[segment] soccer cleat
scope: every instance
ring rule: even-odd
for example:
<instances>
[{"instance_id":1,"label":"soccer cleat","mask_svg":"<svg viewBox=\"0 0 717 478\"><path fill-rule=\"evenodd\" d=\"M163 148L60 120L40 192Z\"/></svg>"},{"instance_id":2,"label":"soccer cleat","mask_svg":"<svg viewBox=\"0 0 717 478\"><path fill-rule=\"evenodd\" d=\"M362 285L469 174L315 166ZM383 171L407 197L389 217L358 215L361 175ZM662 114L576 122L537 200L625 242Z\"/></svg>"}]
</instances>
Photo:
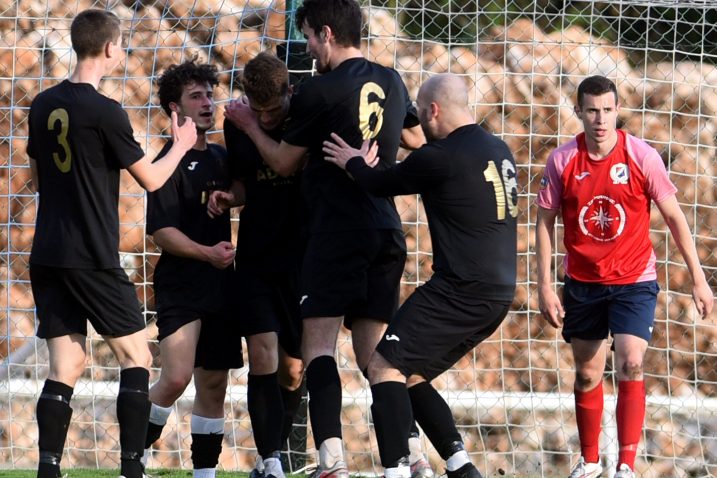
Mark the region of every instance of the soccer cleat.
<instances>
[{"instance_id":1,"label":"soccer cleat","mask_svg":"<svg viewBox=\"0 0 717 478\"><path fill-rule=\"evenodd\" d=\"M255 468L249 473L249 478L264 478L264 463L262 457L258 455L255 460Z\"/></svg>"},{"instance_id":2,"label":"soccer cleat","mask_svg":"<svg viewBox=\"0 0 717 478\"><path fill-rule=\"evenodd\" d=\"M447 478L483 478L481 474L473 464L469 462L462 466L458 469L453 471L447 470L446 473Z\"/></svg>"},{"instance_id":3,"label":"soccer cleat","mask_svg":"<svg viewBox=\"0 0 717 478\"><path fill-rule=\"evenodd\" d=\"M345 461L339 460L331 467L326 469L320 466L320 465L310 474L308 478L349 478L348 470Z\"/></svg>"},{"instance_id":4,"label":"soccer cleat","mask_svg":"<svg viewBox=\"0 0 717 478\"><path fill-rule=\"evenodd\" d=\"M600 476L602 472L602 466L598 463L589 463L585 462L582 456L571 472L568 478L596 478Z\"/></svg>"},{"instance_id":5,"label":"soccer cleat","mask_svg":"<svg viewBox=\"0 0 717 478\"><path fill-rule=\"evenodd\" d=\"M425 458L426 457L422 457L418 460L410 465L411 478L434 478L435 474L429 463Z\"/></svg>"},{"instance_id":6,"label":"soccer cleat","mask_svg":"<svg viewBox=\"0 0 717 478\"><path fill-rule=\"evenodd\" d=\"M635 478L635 474L627 464L623 463L624 464L621 464L616 473L613 478Z\"/></svg>"}]
</instances>

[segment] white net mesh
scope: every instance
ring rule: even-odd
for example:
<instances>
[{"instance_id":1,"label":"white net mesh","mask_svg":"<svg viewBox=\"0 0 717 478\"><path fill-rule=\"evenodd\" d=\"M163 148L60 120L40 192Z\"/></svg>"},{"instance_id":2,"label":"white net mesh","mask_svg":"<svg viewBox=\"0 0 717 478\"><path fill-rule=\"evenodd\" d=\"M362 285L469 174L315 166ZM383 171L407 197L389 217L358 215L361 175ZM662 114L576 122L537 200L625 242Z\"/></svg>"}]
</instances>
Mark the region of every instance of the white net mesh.
<instances>
[{"instance_id":1,"label":"white net mesh","mask_svg":"<svg viewBox=\"0 0 717 478\"><path fill-rule=\"evenodd\" d=\"M472 458L483 472L536 476L564 476L579 452L572 397L572 363L568 346L538 316L532 247L535 218L533 203L547 155L581 128L572 110L577 84L588 74L604 74L616 81L624 107L620 118L625 129L655 145L668 167L711 285L716 284L715 135L717 128L716 8L703 1L610 2L493 0L364 0L366 20L364 51L369 58L399 70L414 97L420 82L435 72L453 71L466 79L478 122L507 141L518 162L520 192L518 289L511 312L500 330L435 382L451 405ZM120 2L0 0L0 334L0 468L34 468L38 456L34 405L47 373L46 348L34 338L35 317L27 271L37 202L28 188L29 171L25 154L28 106L37 92L64 79L73 66L68 27L74 14L87 7L110 8L123 20L130 52L124 69L102 83L101 91L125 105L140 143L150 155L160 151L169 122L158 106L154 79L168 65L195 53L219 66L223 79L215 94L221 104L234 94L232 72L263 48L274 48L285 39L286 6L282 1L202 0ZM717 327L713 320L701 321L691 305L689 275L657 213L652 222L660 285L655 332L646 360L648 407L636 468L642 477L689 477L717 475ZM96 335L89 336L87 369L75 392L73 420L66 445L63 467L115 467L119 461L114 402L119 371L107 347ZM367 473L378 472L376 447L368 419L369 392L354 362L348 337L341 338L338 354L344 388L344 433L350 470ZM121 262L136 285L149 321L153 318L152 272L159 250L144 234L144 193L128 176L124 176L121 203ZM253 442L246 407L246 370L233 371L227 402L227 426L221 467L246 470L253 466ZM424 213L417 197L399 198L410 253L404 277L403 297L430 276L431 250ZM189 468L189 417L192 389L179 401L150 462L150 467ZM609 367L602 448L608 464L614 464L617 449L614 416L615 376ZM214 132L210 140L222 142L221 130ZM429 446L430 459L438 465L438 457ZM156 327L150 324L150 337L156 337ZM309 462L314 451L309 437Z\"/></svg>"}]
</instances>

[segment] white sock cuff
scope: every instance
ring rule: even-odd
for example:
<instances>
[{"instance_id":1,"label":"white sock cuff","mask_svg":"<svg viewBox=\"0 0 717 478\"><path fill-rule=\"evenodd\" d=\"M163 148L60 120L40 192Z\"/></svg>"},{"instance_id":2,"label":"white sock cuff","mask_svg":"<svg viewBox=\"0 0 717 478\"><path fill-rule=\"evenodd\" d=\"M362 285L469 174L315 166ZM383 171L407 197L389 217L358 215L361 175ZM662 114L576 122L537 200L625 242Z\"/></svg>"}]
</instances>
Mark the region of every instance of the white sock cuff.
<instances>
[{"instance_id":1,"label":"white sock cuff","mask_svg":"<svg viewBox=\"0 0 717 478\"><path fill-rule=\"evenodd\" d=\"M446 462L446 466L449 471L455 471L471 461L466 450L460 450L450 457Z\"/></svg>"},{"instance_id":2,"label":"white sock cuff","mask_svg":"<svg viewBox=\"0 0 717 478\"><path fill-rule=\"evenodd\" d=\"M225 418L207 418L192 414L190 422L191 433L200 434L223 434L224 430Z\"/></svg>"},{"instance_id":3,"label":"white sock cuff","mask_svg":"<svg viewBox=\"0 0 717 478\"><path fill-rule=\"evenodd\" d=\"M168 407L166 408L152 403L150 412L149 421L154 424L163 426L166 425L167 420L173 409L173 406Z\"/></svg>"}]
</instances>

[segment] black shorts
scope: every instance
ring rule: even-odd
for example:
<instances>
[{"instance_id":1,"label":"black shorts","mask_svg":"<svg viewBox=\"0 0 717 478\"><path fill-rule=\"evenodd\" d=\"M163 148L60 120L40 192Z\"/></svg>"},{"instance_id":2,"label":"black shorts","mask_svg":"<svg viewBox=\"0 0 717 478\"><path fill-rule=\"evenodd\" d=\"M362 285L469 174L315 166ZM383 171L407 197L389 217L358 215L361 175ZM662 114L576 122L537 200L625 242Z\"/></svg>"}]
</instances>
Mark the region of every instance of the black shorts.
<instances>
[{"instance_id":1,"label":"black shorts","mask_svg":"<svg viewBox=\"0 0 717 478\"><path fill-rule=\"evenodd\" d=\"M350 330L352 320L358 318L374 319L389 323L398 305L400 283L406 259L406 247L403 232L395 230L358 230L311 235L309 239L302 269L301 300L301 317L308 318L344 316L344 323Z\"/></svg>"},{"instance_id":2,"label":"black shorts","mask_svg":"<svg viewBox=\"0 0 717 478\"><path fill-rule=\"evenodd\" d=\"M123 269L84 269L62 268L30 264L31 284L39 322L37 337L48 339L77 333L87 336L87 319L99 334L110 337L119 337L133 334L145 328L145 322L135 290Z\"/></svg>"},{"instance_id":3,"label":"black shorts","mask_svg":"<svg viewBox=\"0 0 717 478\"><path fill-rule=\"evenodd\" d=\"M417 288L401 307L377 346L377 350L390 363L407 377L417 374L429 381L435 378L448 369L478 344L491 335L499 326L508 313L511 303L476 298L476 284L459 283L443 278L434 277L425 284Z\"/></svg>"},{"instance_id":4,"label":"black shorts","mask_svg":"<svg viewBox=\"0 0 717 478\"><path fill-rule=\"evenodd\" d=\"M162 340L176 332L181 327L196 320L201 320L200 336L196 347L194 367L201 367L207 370L225 370L243 367L241 338L236 326L236 320L232 319L225 313L210 313L197 311L185 306L168 306L158 309L157 314L158 340Z\"/></svg>"},{"instance_id":5,"label":"black shorts","mask_svg":"<svg viewBox=\"0 0 717 478\"><path fill-rule=\"evenodd\" d=\"M301 358L301 343L302 323L299 310L298 271L294 273L288 272L280 276L272 277L265 277L255 272L241 269L237 271L236 288L238 319L241 336L248 336L270 332L276 332L281 346L288 355L295 358Z\"/></svg>"}]
</instances>

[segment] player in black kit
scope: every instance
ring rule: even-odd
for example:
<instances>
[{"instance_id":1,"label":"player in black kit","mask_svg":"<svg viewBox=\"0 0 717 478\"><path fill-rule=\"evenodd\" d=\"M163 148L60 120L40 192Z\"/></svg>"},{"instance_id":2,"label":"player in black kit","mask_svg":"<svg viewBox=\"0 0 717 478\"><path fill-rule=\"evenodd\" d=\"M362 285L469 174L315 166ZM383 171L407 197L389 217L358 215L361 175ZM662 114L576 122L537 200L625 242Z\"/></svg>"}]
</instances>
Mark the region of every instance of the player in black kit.
<instances>
[{"instance_id":1,"label":"player in black kit","mask_svg":"<svg viewBox=\"0 0 717 478\"><path fill-rule=\"evenodd\" d=\"M87 10L78 14L71 24L71 39L78 61L70 78L38 95L30 108L28 147L33 183L39 194L39 206L30 264L31 281L39 323L36 335L47 340L50 371L37 404L39 455L38 478L55 478L61 476L60 461L72 413L70 402L75 384L85 368L87 319L110 346L121 367L117 409L120 430L121 472L125 478L142 478L141 459L150 405L147 394L151 355L148 348L144 321L134 288L119 263L119 224L118 209L120 169L126 169L147 190L156 190L166 181L182 157L196 141L196 130L191 118L178 127L176 113L172 117L173 147L161 161L152 163L135 140L128 116L117 102L98 93L97 88L102 78L113 71L124 59L119 19L111 11Z\"/></svg>"},{"instance_id":2,"label":"player in black kit","mask_svg":"<svg viewBox=\"0 0 717 478\"><path fill-rule=\"evenodd\" d=\"M298 287L300 261L302 256L300 183L298 173L285 177L278 174L265 163L250 138L225 120L224 132L234 183L231 191L216 191L210 199L208 213L215 215L233 206L244 204L241 214L237 248L237 285L234 293L237 297L237 315L242 335L246 336L249 362L247 401L255 442L259 455L253 476L285 478L279 455L290 431L294 416L302 398L303 365L300 354L301 334ZM258 116L260 127L275 139L281 138L289 110L292 92L287 66L272 53L262 52L244 66L242 85L250 106Z\"/></svg>"},{"instance_id":3,"label":"player in black kit","mask_svg":"<svg viewBox=\"0 0 717 478\"><path fill-rule=\"evenodd\" d=\"M226 116L252 139L267 164L284 176L295 171L308 150L309 156L302 178L302 189L308 211L308 241L301 272L301 314L303 319L302 356L307 366L307 388L310 396L309 410L315 442L319 451L319 464L315 478L344 477L348 475L341 442L341 383L335 360L336 341L342 322L352 330L352 341L359 368L363 370L397 306L399 287L406 254L400 219L391 198L377 198L362 191L346 174L323 161L322 142L336 131L351 144L359 146L364 139L376 139L380 145L381 169L394 164L399 142L415 148L424 142L406 89L397 72L366 60L360 51L361 11L355 0L306 0L297 10L296 18L307 40L307 48L321 75L304 81L294 96L288 124L279 143L262 131L250 109L236 101L228 106Z\"/></svg>"},{"instance_id":4,"label":"player in black kit","mask_svg":"<svg viewBox=\"0 0 717 478\"><path fill-rule=\"evenodd\" d=\"M368 372L373 398L372 413L386 478L409 477L404 458L409 454L407 444L412 414L447 464L448 478L477 478L481 476L468 457L448 406L430 382L496 330L508 312L514 294L516 275L516 242L517 188L515 162L505 143L477 126L468 107L468 94L463 80L451 74L433 76L422 85L417 100L419 118L429 143L411 154L402 163L388 170L373 168L377 148L366 143L360 151L347 145L339 136L333 135L334 142L325 142L324 150L328 160L347 170L359 185L380 197L420 193L426 210L434 254L433 277L417 289L401 307L370 360Z\"/></svg>"},{"instance_id":5,"label":"player in black kit","mask_svg":"<svg viewBox=\"0 0 717 478\"><path fill-rule=\"evenodd\" d=\"M229 315L228 300L235 254L231 239L229 212L210 217L206 213L207 202L212 191L226 189L230 183L226 149L207 142L206 132L214 127L215 113L213 89L218 83L217 67L190 60L179 65L171 65L158 79L160 104L167 114L174 112L194 119L198 134L196 144L184 157L167 183L148 197L147 232L163 250L154 273L158 334L162 365L160 378L151 388L149 394L152 404L145 449L158 439L176 400L183 393L193 376L196 391L191 418L192 443L191 447L195 478L213 478L220 454L224 432L224 403L228 369L242 367L241 344L233 330L234 319ZM162 157L173 144L169 141L157 157Z\"/></svg>"}]
</instances>

